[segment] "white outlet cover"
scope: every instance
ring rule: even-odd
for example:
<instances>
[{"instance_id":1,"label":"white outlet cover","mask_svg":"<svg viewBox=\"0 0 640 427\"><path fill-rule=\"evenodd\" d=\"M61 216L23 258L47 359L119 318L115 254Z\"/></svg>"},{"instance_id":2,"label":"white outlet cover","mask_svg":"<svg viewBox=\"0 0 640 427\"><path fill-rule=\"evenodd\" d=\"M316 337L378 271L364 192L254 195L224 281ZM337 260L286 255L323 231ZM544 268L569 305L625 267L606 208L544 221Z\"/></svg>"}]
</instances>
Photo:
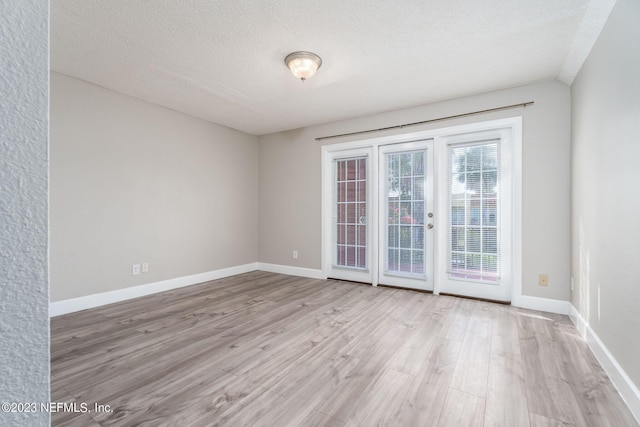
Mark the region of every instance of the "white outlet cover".
<instances>
[{"instance_id":1,"label":"white outlet cover","mask_svg":"<svg viewBox=\"0 0 640 427\"><path fill-rule=\"evenodd\" d=\"M140 264L133 264L132 267L132 275L136 275L140 274Z\"/></svg>"}]
</instances>

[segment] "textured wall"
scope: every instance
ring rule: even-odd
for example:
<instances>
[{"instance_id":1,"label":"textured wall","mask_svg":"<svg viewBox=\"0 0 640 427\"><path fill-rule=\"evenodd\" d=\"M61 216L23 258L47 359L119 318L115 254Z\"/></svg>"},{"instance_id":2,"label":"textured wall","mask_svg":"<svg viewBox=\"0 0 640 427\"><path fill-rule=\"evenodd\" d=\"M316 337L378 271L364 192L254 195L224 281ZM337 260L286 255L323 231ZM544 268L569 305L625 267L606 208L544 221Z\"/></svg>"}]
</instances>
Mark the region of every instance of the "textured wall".
<instances>
[{"instance_id":1,"label":"textured wall","mask_svg":"<svg viewBox=\"0 0 640 427\"><path fill-rule=\"evenodd\" d=\"M365 117L268 135L260 136L260 215L259 262L270 263L317 269L321 269L321 143L313 139L323 136L383 127L470 112L533 100L535 105L522 109L508 110L430 124L401 131L406 132L523 115L523 263L522 286L523 295L563 300L569 300L570 230L570 94L568 86L555 80L540 83ZM549 275L549 287L538 286L538 276L541 272ZM299 260L291 259L292 250L299 250ZM370 134L350 139L364 139L375 134Z\"/></svg>"},{"instance_id":2,"label":"textured wall","mask_svg":"<svg viewBox=\"0 0 640 427\"><path fill-rule=\"evenodd\" d=\"M0 5L0 282L0 402L49 402L48 255L48 165L47 130L48 120L48 3L36 0L3 0ZM20 414L0 412L0 426L36 426L49 424L49 415L45 413Z\"/></svg>"},{"instance_id":3,"label":"textured wall","mask_svg":"<svg viewBox=\"0 0 640 427\"><path fill-rule=\"evenodd\" d=\"M640 387L640 225L640 79L640 27L637 22L640 15L640 0L618 0L598 40L572 86L572 275L575 281L575 289L570 300L636 385Z\"/></svg>"},{"instance_id":4,"label":"textured wall","mask_svg":"<svg viewBox=\"0 0 640 427\"><path fill-rule=\"evenodd\" d=\"M51 73L51 301L57 301L221 269L255 262L257 258L258 158L257 137L185 115L65 75ZM132 264L149 263L149 272L132 276Z\"/></svg>"}]
</instances>

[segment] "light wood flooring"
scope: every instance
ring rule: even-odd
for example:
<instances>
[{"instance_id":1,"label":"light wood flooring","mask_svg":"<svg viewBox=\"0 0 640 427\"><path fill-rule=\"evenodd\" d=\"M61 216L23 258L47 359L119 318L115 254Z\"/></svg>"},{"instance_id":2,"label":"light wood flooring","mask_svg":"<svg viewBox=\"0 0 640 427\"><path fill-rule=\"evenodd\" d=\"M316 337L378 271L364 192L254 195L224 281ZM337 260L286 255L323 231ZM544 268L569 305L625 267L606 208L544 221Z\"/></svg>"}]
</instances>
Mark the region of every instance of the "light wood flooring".
<instances>
[{"instance_id":1,"label":"light wood flooring","mask_svg":"<svg viewBox=\"0 0 640 427\"><path fill-rule=\"evenodd\" d=\"M617 392L567 317L480 301L330 280L315 280L258 271L59 317L51 320L52 401L110 405L114 412L53 413L52 425L67 426L388 426L638 426Z\"/></svg>"}]
</instances>

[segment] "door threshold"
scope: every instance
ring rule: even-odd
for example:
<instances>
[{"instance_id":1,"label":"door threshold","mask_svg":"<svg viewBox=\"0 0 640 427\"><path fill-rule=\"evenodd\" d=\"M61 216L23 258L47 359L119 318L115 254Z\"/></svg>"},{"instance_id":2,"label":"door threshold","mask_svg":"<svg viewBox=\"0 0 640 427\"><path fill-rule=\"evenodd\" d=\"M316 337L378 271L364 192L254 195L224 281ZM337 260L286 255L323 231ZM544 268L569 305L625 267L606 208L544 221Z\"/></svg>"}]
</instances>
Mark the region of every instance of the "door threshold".
<instances>
[{"instance_id":1,"label":"door threshold","mask_svg":"<svg viewBox=\"0 0 640 427\"><path fill-rule=\"evenodd\" d=\"M354 284L361 285L372 286L372 283L359 281L353 280L340 279L338 278L328 277L327 280L337 281L341 282L345 282Z\"/></svg>"},{"instance_id":2,"label":"door threshold","mask_svg":"<svg viewBox=\"0 0 640 427\"><path fill-rule=\"evenodd\" d=\"M395 289L405 290L418 292L422 293L426 293L433 294L432 290L421 289L406 287L391 285L383 284L379 284L376 286L381 287Z\"/></svg>"},{"instance_id":3,"label":"door threshold","mask_svg":"<svg viewBox=\"0 0 640 427\"><path fill-rule=\"evenodd\" d=\"M470 296L453 294L447 293L442 293L442 292L438 295L444 296L448 296L474 300L487 302L500 304L503 305L511 305L511 301L506 301L496 300L478 297L474 297Z\"/></svg>"}]
</instances>

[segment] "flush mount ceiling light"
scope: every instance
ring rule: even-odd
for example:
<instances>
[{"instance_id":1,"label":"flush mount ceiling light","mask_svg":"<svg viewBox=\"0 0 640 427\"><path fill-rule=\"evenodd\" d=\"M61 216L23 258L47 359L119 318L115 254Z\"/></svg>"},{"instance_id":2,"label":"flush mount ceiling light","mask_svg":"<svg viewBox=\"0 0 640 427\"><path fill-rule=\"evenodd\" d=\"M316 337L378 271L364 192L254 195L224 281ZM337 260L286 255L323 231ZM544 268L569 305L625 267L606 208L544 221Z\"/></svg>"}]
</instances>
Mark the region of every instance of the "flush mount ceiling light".
<instances>
[{"instance_id":1,"label":"flush mount ceiling light","mask_svg":"<svg viewBox=\"0 0 640 427\"><path fill-rule=\"evenodd\" d=\"M297 51L299 52L294 52L286 56L285 63L295 77L303 81L313 76L321 65L322 61L320 57L314 53L303 51Z\"/></svg>"}]
</instances>

